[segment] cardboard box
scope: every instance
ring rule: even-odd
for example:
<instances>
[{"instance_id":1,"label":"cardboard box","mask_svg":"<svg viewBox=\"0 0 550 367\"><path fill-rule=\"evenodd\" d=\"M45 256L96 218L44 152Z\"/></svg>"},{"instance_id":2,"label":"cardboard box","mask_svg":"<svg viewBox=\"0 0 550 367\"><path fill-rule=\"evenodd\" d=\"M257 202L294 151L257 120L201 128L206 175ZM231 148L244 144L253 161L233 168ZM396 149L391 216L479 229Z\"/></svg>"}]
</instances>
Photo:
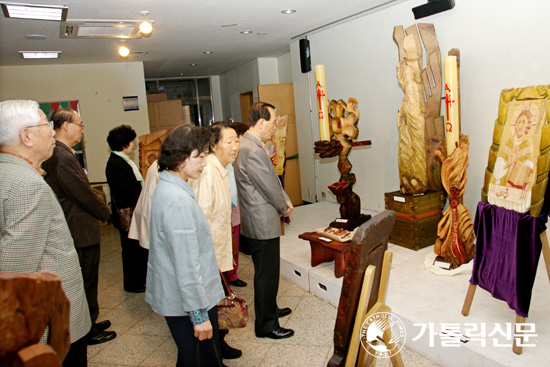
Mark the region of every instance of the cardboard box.
<instances>
[{"instance_id":1,"label":"cardboard box","mask_svg":"<svg viewBox=\"0 0 550 367\"><path fill-rule=\"evenodd\" d=\"M338 278L334 277L334 263L331 263L325 266L319 266L309 271L309 291L316 296L338 308L338 306L344 277Z\"/></svg>"},{"instance_id":2,"label":"cardboard box","mask_svg":"<svg viewBox=\"0 0 550 367\"><path fill-rule=\"evenodd\" d=\"M281 258L280 263L280 276L286 279L299 286L309 292L309 274L308 276L309 269L301 267L300 265L294 264L288 260Z\"/></svg>"}]
</instances>

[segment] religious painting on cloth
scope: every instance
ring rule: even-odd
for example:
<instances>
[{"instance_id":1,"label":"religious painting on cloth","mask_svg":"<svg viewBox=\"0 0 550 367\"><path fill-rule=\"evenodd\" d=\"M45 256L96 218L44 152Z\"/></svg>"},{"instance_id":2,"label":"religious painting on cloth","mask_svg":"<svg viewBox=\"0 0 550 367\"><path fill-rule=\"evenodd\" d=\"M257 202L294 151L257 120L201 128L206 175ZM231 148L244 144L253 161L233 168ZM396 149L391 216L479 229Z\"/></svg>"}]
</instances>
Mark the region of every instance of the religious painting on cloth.
<instances>
[{"instance_id":1,"label":"religious painting on cloth","mask_svg":"<svg viewBox=\"0 0 550 367\"><path fill-rule=\"evenodd\" d=\"M529 211L530 215L537 216L540 212L548 179L548 173L550 166L550 126L549 122L550 108L549 96L550 92L550 85L505 90L501 92L498 118L495 123L493 137L493 143L490 150L488 164L486 169L484 186L482 192L482 200L501 207L523 213Z\"/></svg>"}]
</instances>

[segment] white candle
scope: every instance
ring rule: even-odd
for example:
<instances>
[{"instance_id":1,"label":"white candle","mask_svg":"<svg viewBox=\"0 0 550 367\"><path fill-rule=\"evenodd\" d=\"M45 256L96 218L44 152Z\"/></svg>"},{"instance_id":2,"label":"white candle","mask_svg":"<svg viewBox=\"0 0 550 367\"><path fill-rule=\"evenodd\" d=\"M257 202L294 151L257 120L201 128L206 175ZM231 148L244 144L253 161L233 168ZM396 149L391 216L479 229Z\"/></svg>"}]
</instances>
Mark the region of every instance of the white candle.
<instances>
[{"instance_id":1,"label":"white candle","mask_svg":"<svg viewBox=\"0 0 550 367\"><path fill-rule=\"evenodd\" d=\"M459 141L460 130L459 111L458 79L457 70L457 61L456 56L447 56L444 60L445 90L446 122L446 136L447 154L451 155Z\"/></svg>"},{"instance_id":2,"label":"white candle","mask_svg":"<svg viewBox=\"0 0 550 367\"><path fill-rule=\"evenodd\" d=\"M329 117L328 112L328 101L326 97L326 89L325 74L324 65L315 65L316 89L316 93L318 104L318 110L320 133L320 140L329 141L330 139Z\"/></svg>"}]
</instances>

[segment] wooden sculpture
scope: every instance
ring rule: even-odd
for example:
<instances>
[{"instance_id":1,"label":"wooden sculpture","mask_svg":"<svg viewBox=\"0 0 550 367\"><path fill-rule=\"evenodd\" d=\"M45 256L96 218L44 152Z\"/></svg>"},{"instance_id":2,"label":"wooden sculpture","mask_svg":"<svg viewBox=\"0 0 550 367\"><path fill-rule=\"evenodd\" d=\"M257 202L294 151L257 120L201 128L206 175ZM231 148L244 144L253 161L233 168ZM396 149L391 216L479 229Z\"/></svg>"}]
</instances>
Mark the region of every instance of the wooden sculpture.
<instances>
[{"instance_id":1,"label":"wooden sculpture","mask_svg":"<svg viewBox=\"0 0 550 367\"><path fill-rule=\"evenodd\" d=\"M140 172L145 180L148 170L152 163L156 160L158 155L160 152L162 143L164 139L168 134L171 130L165 129L140 136L138 137L139 143L139 158Z\"/></svg>"},{"instance_id":2,"label":"wooden sculpture","mask_svg":"<svg viewBox=\"0 0 550 367\"><path fill-rule=\"evenodd\" d=\"M342 219L348 219L344 222L335 221L329 226L351 230L370 219L370 215L361 214L360 197L351 189L356 182L356 177L351 171L352 165L348 158L351 148L355 146L371 145L370 140L357 142L351 141L357 138L359 130L357 126L360 113L357 107L358 103L355 98L349 98L347 103L340 99L339 101L332 100L329 105L330 126L331 136L335 138L328 141L319 141L315 143L315 152L320 154L320 158L339 156L338 167L341 174L339 181L328 186L332 193L336 195L338 203L340 203L340 214Z\"/></svg>"},{"instance_id":3,"label":"wooden sculpture","mask_svg":"<svg viewBox=\"0 0 550 367\"><path fill-rule=\"evenodd\" d=\"M444 147L436 150L436 156L441 160L442 164L441 173L442 183L449 196L449 205L443 214L443 218L439 222L437 230L437 237L433 252L438 255L438 259L451 264L451 268L455 268L472 260L474 256L475 244L475 237L473 231L473 224L471 220L471 215L462 203L462 199L464 192L467 176L466 168L469 161L468 153L469 143L469 136L461 134L458 146L449 157Z\"/></svg>"},{"instance_id":4,"label":"wooden sculpture","mask_svg":"<svg viewBox=\"0 0 550 367\"><path fill-rule=\"evenodd\" d=\"M449 198L449 205L438 225L436 242L433 250L437 256L437 260L450 263L452 270L472 260L475 253L475 237L470 213L462 204L467 175L466 169L469 161L468 153L469 143L469 137L460 133L460 113L457 114L458 121L454 121L453 125L458 129L455 133L460 134L455 147L451 147L452 153L448 153L449 146L443 143L435 153L442 163L441 174L442 183ZM456 80L457 94L453 96L446 92L448 123L451 121L449 104L455 103L454 107L460 108L460 81L459 77L460 63L460 53L458 49L449 50L449 56L456 56L456 63L457 75ZM445 80L447 85L452 82Z\"/></svg>"},{"instance_id":5,"label":"wooden sculpture","mask_svg":"<svg viewBox=\"0 0 550 367\"><path fill-rule=\"evenodd\" d=\"M277 115L275 121L276 128L274 133L271 139L266 142L266 146L268 150L268 153L276 171L278 176L282 176L285 170L286 150L287 129L288 123L288 115L281 116Z\"/></svg>"},{"instance_id":6,"label":"wooden sculpture","mask_svg":"<svg viewBox=\"0 0 550 367\"><path fill-rule=\"evenodd\" d=\"M433 24L418 24L418 31L416 25L411 26L404 30L402 26L395 26L393 36L399 50L399 61L397 65L398 81L404 91L403 106L398 110L399 150L399 171L401 192L405 194L417 194L432 190L442 190L440 170L442 165L435 157L435 151L444 139L444 123L443 118L440 114L442 85L441 62L440 52ZM427 67L422 69L422 60L423 54L420 36L426 49L427 57Z\"/></svg>"},{"instance_id":7,"label":"wooden sculpture","mask_svg":"<svg viewBox=\"0 0 550 367\"><path fill-rule=\"evenodd\" d=\"M45 367L59 367L70 349L69 326L69 302L62 288L60 277L55 273L48 271L40 271L31 273L22 273L0 272L0 302L1 306L0 317L0 365L6 367L40 366ZM38 344L47 327L49 327L48 344Z\"/></svg>"}]
</instances>

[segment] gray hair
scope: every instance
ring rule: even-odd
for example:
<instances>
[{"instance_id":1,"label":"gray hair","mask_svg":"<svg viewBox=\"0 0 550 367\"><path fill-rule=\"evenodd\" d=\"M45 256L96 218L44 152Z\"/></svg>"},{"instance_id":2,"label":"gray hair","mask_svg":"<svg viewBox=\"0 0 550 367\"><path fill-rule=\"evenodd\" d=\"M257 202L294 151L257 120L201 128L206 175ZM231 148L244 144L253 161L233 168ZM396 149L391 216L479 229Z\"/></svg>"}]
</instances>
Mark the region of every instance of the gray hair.
<instances>
[{"instance_id":1,"label":"gray hair","mask_svg":"<svg viewBox=\"0 0 550 367\"><path fill-rule=\"evenodd\" d=\"M0 147L14 140L22 129L27 126L36 126L40 122L39 105L36 101L26 100L8 100L6 101L0 102Z\"/></svg>"}]
</instances>

